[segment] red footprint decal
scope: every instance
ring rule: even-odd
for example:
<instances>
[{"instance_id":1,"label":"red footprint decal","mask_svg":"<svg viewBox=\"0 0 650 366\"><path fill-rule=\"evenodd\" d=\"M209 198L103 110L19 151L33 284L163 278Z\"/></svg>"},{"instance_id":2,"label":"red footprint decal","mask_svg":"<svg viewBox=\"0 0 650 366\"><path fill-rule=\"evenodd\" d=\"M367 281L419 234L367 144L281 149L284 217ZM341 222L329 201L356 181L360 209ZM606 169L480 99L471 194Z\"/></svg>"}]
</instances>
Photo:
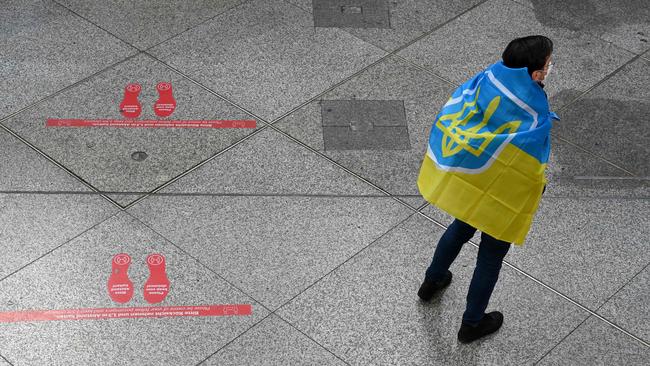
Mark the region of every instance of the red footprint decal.
<instances>
[{"instance_id":1,"label":"red footprint decal","mask_svg":"<svg viewBox=\"0 0 650 366\"><path fill-rule=\"evenodd\" d=\"M142 108L140 103L138 99L139 94L141 90L141 86L136 83L132 83L127 85L125 89L124 98L120 105L120 111L124 117L131 118L137 118L141 113Z\"/></svg>"},{"instance_id":2,"label":"red footprint decal","mask_svg":"<svg viewBox=\"0 0 650 366\"><path fill-rule=\"evenodd\" d=\"M166 274L166 266L165 257L160 254L152 254L147 257L147 264L149 268L150 275L144 286L144 299L149 303L158 303L163 301L169 292L170 284Z\"/></svg>"},{"instance_id":3,"label":"red footprint decal","mask_svg":"<svg viewBox=\"0 0 650 366\"><path fill-rule=\"evenodd\" d=\"M156 115L160 117L167 117L171 115L174 111L176 107L176 102L173 96L172 87L170 83L165 82L161 82L157 84L157 89L159 94L159 98L154 105L154 110Z\"/></svg>"},{"instance_id":4,"label":"red footprint decal","mask_svg":"<svg viewBox=\"0 0 650 366\"><path fill-rule=\"evenodd\" d=\"M112 271L107 284L109 295L113 301L120 303L126 303L132 298L134 291L133 285L128 276L128 269L131 262L131 257L127 254L121 253L114 256L112 262Z\"/></svg>"}]
</instances>

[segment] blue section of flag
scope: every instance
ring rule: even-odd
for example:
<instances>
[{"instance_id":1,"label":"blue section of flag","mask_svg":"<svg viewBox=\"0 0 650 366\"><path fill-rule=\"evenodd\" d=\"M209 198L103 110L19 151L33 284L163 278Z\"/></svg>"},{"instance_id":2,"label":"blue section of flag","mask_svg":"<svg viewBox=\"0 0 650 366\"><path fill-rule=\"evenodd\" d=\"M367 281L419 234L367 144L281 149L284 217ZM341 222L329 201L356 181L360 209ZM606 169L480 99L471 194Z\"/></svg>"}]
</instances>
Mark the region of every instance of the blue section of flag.
<instances>
[{"instance_id":1,"label":"blue section of flag","mask_svg":"<svg viewBox=\"0 0 650 366\"><path fill-rule=\"evenodd\" d=\"M543 163L547 162L550 149L549 137L551 125L551 118L557 118L555 114L549 111L548 101L543 89L532 80L525 69L511 69L499 62L479 73L459 87L439 113L431 130L429 145L437 165L445 169L479 172L488 167L492 159L509 143L514 145Z\"/></svg>"}]
</instances>

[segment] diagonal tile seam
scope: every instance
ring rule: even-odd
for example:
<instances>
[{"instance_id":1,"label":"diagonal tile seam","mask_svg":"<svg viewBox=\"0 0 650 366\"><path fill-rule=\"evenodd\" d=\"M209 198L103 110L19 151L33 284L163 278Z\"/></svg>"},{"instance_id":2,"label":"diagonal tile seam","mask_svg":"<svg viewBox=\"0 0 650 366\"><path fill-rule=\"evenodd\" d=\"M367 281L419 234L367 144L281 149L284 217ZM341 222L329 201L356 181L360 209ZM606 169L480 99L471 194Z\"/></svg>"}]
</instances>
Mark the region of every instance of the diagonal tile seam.
<instances>
[{"instance_id":1,"label":"diagonal tile seam","mask_svg":"<svg viewBox=\"0 0 650 366\"><path fill-rule=\"evenodd\" d=\"M644 54L647 50L639 53L628 49L621 45L615 44L614 42L607 40L596 34L590 31L585 30L580 27L576 30L585 34L610 44L616 47L626 51L632 54L639 55ZM516 4L520 5L529 9L535 10L534 6L527 5L526 3L515 0L509 0ZM554 16L546 14L546 16L557 22L558 22L564 25L571 26L568 23L559 19Z\"/></svg>"},{"instance_id":2,"label":"diagonal tile seam","mask_svg":"<svg viewBox=\"0 0 650 366\"><path fill-rule=\"evenodd\" d=\"M163 189L196 170L232 149L245 141L261 132L270 126L266 123L265 125L245 136L241 139L221 150L212 156L199 163L187 170L159 186L150 192L145 195L140 197L122 208L123 211L125 211L137 204L151 195L158 193L159 191Z\"/></svg>"},{"instance_id":3,"label":"diagonal tile seam","mask_svg":"<svg viewBox=\"0 0 650 366\"><path fill-rule=\"evenodd\" d=\"M491 0L482 0L476 4L462 11L440 24L434 26L428 30L424 31L424 33L410 40L405 42L395 50L391 51L380 46L372 44L372 43L352 33L344 28L337 28L364 42L378 48L391 55L396 54L406 48L433 33L439 29L478 7ZM309 11L298 5L287 0L282 0L285 2L299 9L312 15ZM448 82L451 82L434 74L436 76ZM390 27L388 28L392 30L394 28ZM389 18L389 24L390 22L390 16Z\"/></svg>"},{"instance_id":4,"label":"diagonal tile seam","mask_svg":"<svg viewBox=\"0 0 650 366\"><path fill-rule=\"evenodd\" d=\"M633 173L613 162L595 153L560 136L556 133L551 133L551 135L570 145L579 149L591 155L630 176L635 176ZM420 70L438 78L450 84L451 86L458 87L459 85L437 74L433 71L399 55L395 55L395 58L399 59ZM599 85L604 80L601 80L596 84L589 89L589 91ZM586 92L579 97L571 101L570 104L572 104L582 97ZM566 107L566 105L557 110L560 112ZM613 76L613 74L610 74L609 77ZM620 68L615 71L616 72L620 70Z\"/></svg>"},{"instance_id":5,"label":"diagonal tile seam","mask_svg":"<svg viewBox=\"0 0 650 366\"><path fill-rule=\"evenodd\" d=\"M104 28L97 24L82 16L72 9L60 3L56 0L49 0L53 3L64 9L82 20L96 27L123 43L136 50L141 51L131 43L119 37L113 33Z\"/></svg>"},{"instance_id":6,"label":"diagonal tile seam","mask_svg":"<svg viewBox=\"0 0 650 366\"><path fill-rule=\"evenodd\" d=\"M272 125L276 122L289 115L303 106L312 102L332 90L363 72L369 68L386 60L389 56L387 55L341 81L335 84L323 92L297 107L293 109L282 117L280 117L273 122L269 122L250 111L223 96L209 87L208 87L154 56L146 52L142 52L146 55L169 68L196 85L213 95L232 105L246 113L262 121L266 125L238 141L234 144L219 152L215 155L167 182L150 192L155 193L168 186L203 165L207 163L236 145L265 129L269 127L287 136L285 132ZM400 203L414 210L412 207L398 198L395 198L384 190L380 190ZM131 207L147 197L143 196L123 208L125 210ZM305 144L294 138L290 137L300 145L305 146ZM342 167L339 163L335 163L335 166Z\"/></svg>"},{"instance_id":7,"label":"diagonal tile seam","mask_svg":"<svg viewBox=\"0 0 650 366\"><path fill-rule=\"evenodd\" d=\"M273 312L268 307L263 304L254 297L241 289L234 284L227 280L227 279L197 258L187 251L178 245L172 240L156 230L148 224L137 217L133 215L128 211L124 211L124 213L143 225L165 240L185 255L192 259L202 267L212 273L220 279L225 282L230 286L239 291L243 294L250 298L269 312Z\"/></svg>"},{"instance_id":8,"label":"diagonal tile seam","mask_svg":"<svg viewBox=\"0 0 650 366\"><path fill-rule=\"evenodd\" d=\"M507 266L541 286L552 292L586 312L606 323L612 327L618 330L647 347L650 348L650 344L633 334L605 318L599 314L566 295L557 290L531 275L508 261L504 260L503 263ZM448 229L445 225L428 216L422 212L417 212L417 213L441 228ZM469 243L473 246L478 249L479 245L470 240Z\"/></svg>"},{"instance_id":9,"label":"diagonal tile seam","mask_svg":"<svg viewBox=\"0 0 650 366\"><path fill-rule=\"evenodd\" d=\"M564 142L602 161L614 167L623 172L627 175L633 177L637 177L637 175L622 167L606 158L599 155L583 147L564 138L556 133L551 134L563 142Z\"/></svg>"},{"instance_id":10,"label":"diagonal tile seam","mask_svg":"<svg viewBox=\"0 0 650 366\"><path fill-rule=\"evenodd\" d=\"M642 54L636 54L622 65L615 69L615 70L608 74L599 81L587 89L569 102L560 108L559 108L557 112L561 112L571 106L583 97L588 94L593 90L603 84L617 74L622 70L634 62L641 58Z\"/></svg>"},{"instance_id":11,"label":"diagonal tile seam","mask_svg":"<svg viewBox=\"0 0 650 366\"><path fill-rule=\"evenodd\" d=\"M292 327L317 344L342 361L347 365L349 365L349 363L324 346L290 322L282 317L277 312L286 305L305 292L317 284L351 260L358 256L372 246L419 212L415 211L407 216L402 220L394 225L378 237L342 262L313 282L308 286L272 311L273 314Z\"/></svg>"},{"instance_id":12,"label":"diagonal tile seam","mask_svg":"<svg viewBox=\"0 0 650 366\"><path fill-rule=\"evenodd\" d=\"M0 279L0 283L10 277L21 271L27 267L39 261L43 258L49 255L55 251L63 247L67 244L78 238L93 229L116 216L121 211L117 211L106 218L87 228L83 230L77 234L71 237L67 240L46 252L28 263L8 274Z\"/></svg>"},{"instance_id":13,"label":"diagonal tile seam","mask_svg":"<svg viewBox=\"0 0 650 366\"><path fill-rule=\"evenodd\" d=\"M574 333L588 320L593 316L590 314L584 319L569 332L556 343L537 360L531 365L535 366L538 364L550 354L570 336Z\"/></svg>"},{"instance_id":14,"label":"diagonal tile seam","mask_svg":"<svg viewBox=\"0 0 650 366\"><path fill-rule=\"evenodd\" d=\"M13 366L15 365L10 362L9 361L7 358L0 354L0 359L4 360L6 363L12 366Z\"/></svg>"},{"instance_id":15,"label":"diagonal tile seam","mask_svg":"<svg viewBox=\"0 0 650 366\"><path fill-rule=\"evenodd\" d=\"M182 35L187 32L205 24L213 20L217 17L225 14L229 12L233 11L237 8L251 1L252 0L242 0L237 4L227 8L215 15L188 28L187 29L168 38L164 40L142 50L143 51L147 51L151 50L151 49L171 40Z\"/></svg>"},{"instance_id":16,"label":"diagonal tile seam","mask_svg":"<svg viewBox=\"0 0 650 366\"><path fill-rule=\"evenodd\" d=\"M218 349L212 354L202 361L197 364L198 365L202 364L214 355L233 342L238 338L268 317L274 314L277 315L277 314L244 290L238 287L229 281L217 272L181 247L169 238L157 231L146 223L127 211L125 213L164 239L184 254L191 258L204 268L232 287L236 289L254 301L269 312L269 314L257 322L253 324L243 332ZM319 344L319 345L338 358L338 357L326 348ZM391 231L394 227L388 230ZM409 217L413 215L412 213Z\"/></svg>"},{"instance_id":17,"label":"diagonal tile seam","mask_svg":"<svg viewBox=\"0 0 650 366\"><path fill-rule=\"evenodd\" d=\"M251 325L243 331L238 334L230 340L220 347L214 352L198 363L197 362L196 366L203 364L212 357L244 335L260 324L266 319L274 314L270 312L261 319Z\"/></svg>"},{"instance_id":18,"label":"diagonal tile seam","mask_svg":"<svg viewBox=\"0 0 650 366\"><path fill-rule=\"evenodd\" d=\"M399 57L397 53L413 44L431 34L440 28L459 17L465 13L482 4L490 0L483 0L481 2L452 18L404 44L398 48L388 53L374 62L364 67L351 75L332 85L319 94L293 108L269 123L273 125L307 105L318 100L333 90L353 79L370 69L386 61L395 56ZM345 32L362 41L387 53L387 51L364 40L351 33ZM451 82L432 72L432 75L444 81L453 85ZM292 3L288 3L304 11L306 11L299 6Z\"/></svg>"},{"instance_id":19,"label":"diagonal tile seam","mask_svg":"<svg viewBox=\"0 0 650 366\"><path fill-rule=\"evenodd\" d=\"M569 333L558 342L532 365L536 365L549 355L551 352L561 344L583 324L593 316L591 314L586 318L579 324ZM629 284L650 265L650 262L647 264L631 278L615 292L602 303L594 312L598 312L605 304L625 287Z\"/></svg>"},{"instance_id":20,"label":"diagonal tile seam","mask_svg":"<svg viewBox=\"0 0 650 366\"><path fill-rule=\"evenodd\" d=\"M197 364L196 366L199 366L204 363L211 358L224 349L233 342L253 328L260 325L262 321L272 316L276 316L283 322L292 327L301 333L306 337L326 351L331 354L335 357L343 362L344 364L349 366L350 364L331 351L320 344L308 335L303 332L276 314L271 312L259 321L255 323L250 327L227 343L218 349L210 355L205 359Z\"/></svg>"},{"instance_id":21,"label":"diagonal tile seam","mask_svg":"<svg viewBox=\"0 0 650 366\"><path fill-rule=\"evenodd\" d=\"M102 69L63 88L47 96L4 117L0 118L0 128L13 136L33 150L80 182L85 186L95 192L99 192L99 190L63 165L59 163L54 159L37 147L12 130L11 130L2 123L25 111L32 109L49 100L85 82L108 70L112 69L125 62L135 57L141 53L137 52ZM104 195L102 197L121 210L121 205Z\"/></svg>"},{"instance_id":22,"label":"diagonal tile seam","mask_svg":"<svg viewBox=\"0 0 650 366\"><path fill-rule=\"evenodd\" d=\"M316 280L304 289L279 306L274 310L272 312L279 316L277 313L280 309L292 301L306 291L321 281L335 271L357 256L361 253L365 251L383 238L419 212L415 211L407 216L403 219L391 227L378 237L368 244L362 248L332 269Z\"/></svg>"},{"instance_id":23,"label":"diagonal tile seam","mask_svg":"<svg viewBox=\"0 0 650 366\"><path fill-rule=\"evenodd\" d=\"M63 165L58 162L53 158L48 155L13 131L9 129L0 123L0 130L4 130L20 141L39 154L54 165L67 173L78 181L86 187L92 191L87 193L91 194L95 194L99 195L119 209L122 209L122 206L112 199L100 191L92 185L76 174Z\"/></svg>"}]
</instances>

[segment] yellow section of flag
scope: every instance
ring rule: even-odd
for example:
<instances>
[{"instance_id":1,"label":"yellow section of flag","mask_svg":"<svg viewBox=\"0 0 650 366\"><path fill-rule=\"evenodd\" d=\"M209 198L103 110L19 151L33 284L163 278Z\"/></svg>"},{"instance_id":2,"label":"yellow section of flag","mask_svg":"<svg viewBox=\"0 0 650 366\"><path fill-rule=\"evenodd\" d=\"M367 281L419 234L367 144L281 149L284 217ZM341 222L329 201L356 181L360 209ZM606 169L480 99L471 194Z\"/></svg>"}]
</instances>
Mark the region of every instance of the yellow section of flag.
<instances>
[{"instance_id":1,"label":"yellow section of flag","mask_svg":"<svg viewBox=\"0 0 650 366\"><path fill-rule=\"evenodd\" d=\"M499 240L522 245L529 230L540 200L546 180L544 173L546 165L512 144L506 144L488 168L478 174L444 170L437 166L430 156L431 150L426 154L422 163L417 183L421 194L427 201L445 211L456 218L467 223Z\"/></svg>"}]
</instances>

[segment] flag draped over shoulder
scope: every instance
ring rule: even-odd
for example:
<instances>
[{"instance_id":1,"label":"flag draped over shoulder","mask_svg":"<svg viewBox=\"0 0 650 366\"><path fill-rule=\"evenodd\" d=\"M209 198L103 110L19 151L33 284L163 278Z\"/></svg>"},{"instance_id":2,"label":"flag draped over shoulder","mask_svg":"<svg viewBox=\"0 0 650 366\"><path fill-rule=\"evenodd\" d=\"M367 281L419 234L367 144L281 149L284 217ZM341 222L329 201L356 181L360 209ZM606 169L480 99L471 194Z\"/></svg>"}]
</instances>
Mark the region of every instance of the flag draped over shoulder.
<instances>
[{"instance_id":1,"label":"flag draped over shoulder","mask_svg":"<svg viewBox=\"0 0 650 366\"><path fill-rule=\"evenodd\" d=\"M549 111L548 100L543 90L529 75L526 68L508 68L500 61L476 75L458 88L441 110L432 126L427 150L417 182L420 192L425 199L453 216L498 239L517 244L523 244L538 206L546 180L544 174L550 150L550 140L551 118L558 118L555 114Z\"/></svg>"}]
</instances>

